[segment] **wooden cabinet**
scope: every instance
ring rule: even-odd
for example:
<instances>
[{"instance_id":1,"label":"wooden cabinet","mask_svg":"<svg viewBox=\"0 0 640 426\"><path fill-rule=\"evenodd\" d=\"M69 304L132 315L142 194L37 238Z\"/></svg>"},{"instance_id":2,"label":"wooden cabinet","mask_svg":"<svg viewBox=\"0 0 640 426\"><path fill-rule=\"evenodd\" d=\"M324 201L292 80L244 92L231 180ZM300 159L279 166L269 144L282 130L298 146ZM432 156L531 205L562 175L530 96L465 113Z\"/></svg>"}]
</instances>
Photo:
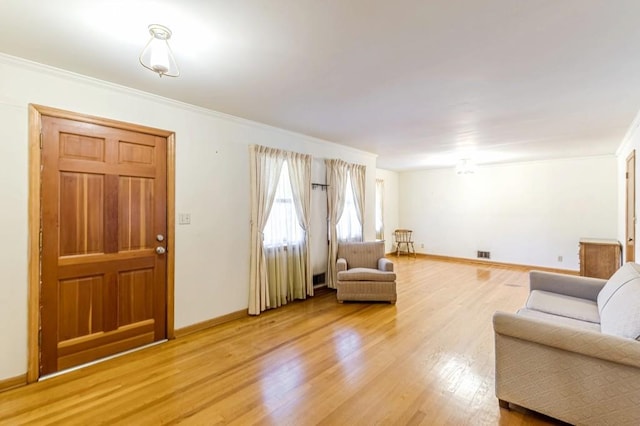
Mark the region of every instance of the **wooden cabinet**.
<instances>
[{"instance_id":1,"label":"wooden cabinet","mask_svg":"<svg viewBox=\"0 0 640 426\"><path fill-rule=\"evenodd\" d=\"M607 279L621 266L621 245L617 240L586 238L580 239L580 275L584 276Z\"/></svg>"}]
</instances>

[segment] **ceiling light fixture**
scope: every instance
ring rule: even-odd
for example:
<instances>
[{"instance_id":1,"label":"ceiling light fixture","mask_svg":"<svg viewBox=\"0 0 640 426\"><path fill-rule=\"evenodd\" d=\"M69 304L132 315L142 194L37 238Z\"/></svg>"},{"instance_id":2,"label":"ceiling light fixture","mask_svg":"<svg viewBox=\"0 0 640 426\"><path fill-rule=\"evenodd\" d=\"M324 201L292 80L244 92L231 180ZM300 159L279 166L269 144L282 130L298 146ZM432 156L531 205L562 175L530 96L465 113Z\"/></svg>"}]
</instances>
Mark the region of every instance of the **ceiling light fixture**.
<instances>
[{"instance_id":1,"label":"ceiling light fixture","mask_svg":"<svg viewBox=\"0 0 640 426\"><path fill-rule=\"evenodd\" d=\"M456 166L456 173L459 174L471 174L475 173L477 167L474 161L468 158L465 158L460 160Z\"/></svg>"},{"instance_id":2,"label":"ceiling light fixture","mask_svg":"<svg viewBox=\"0 0 640 426\"><path fill-rule=\"evenodd\" d=\"M168 42L172 35L172 31L163 25L153 24L148 26L151 37L140 55L139 59L141 64L146 68L155 72L161 77L163 76L178 77L180 74L171 49Z\"/></svg>"}]
</instances>

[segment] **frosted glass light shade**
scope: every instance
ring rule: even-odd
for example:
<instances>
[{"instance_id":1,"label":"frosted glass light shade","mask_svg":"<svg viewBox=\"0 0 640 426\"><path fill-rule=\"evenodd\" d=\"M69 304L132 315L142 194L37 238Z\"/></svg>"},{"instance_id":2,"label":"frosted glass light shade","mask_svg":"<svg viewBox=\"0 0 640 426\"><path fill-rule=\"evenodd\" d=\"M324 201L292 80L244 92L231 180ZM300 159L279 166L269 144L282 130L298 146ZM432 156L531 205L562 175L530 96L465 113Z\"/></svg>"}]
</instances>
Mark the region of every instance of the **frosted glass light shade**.
<instances>
[{"instance_id":1,"label":"frosted glass light shade","mask_svg":"<svg viewBox=\"0 0 640 426\"><path fill-rule=\"evenodd\" d=\"M140 55L139 59L141 64L146 68L155 72L161 77L163 76L178 77L180 73L168 42L172 34L168 28L161 25L154 24L149 26L150 39Z\"/></svg>"}]
</instances>

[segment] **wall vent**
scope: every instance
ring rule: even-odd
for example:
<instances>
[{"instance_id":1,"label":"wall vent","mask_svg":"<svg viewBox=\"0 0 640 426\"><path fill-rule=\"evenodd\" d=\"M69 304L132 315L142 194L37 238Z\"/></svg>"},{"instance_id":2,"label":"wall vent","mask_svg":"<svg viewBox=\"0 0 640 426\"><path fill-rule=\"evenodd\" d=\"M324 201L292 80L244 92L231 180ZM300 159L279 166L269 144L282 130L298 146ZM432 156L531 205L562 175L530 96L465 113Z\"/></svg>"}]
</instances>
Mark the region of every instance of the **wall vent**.
<instances>
[{"instance_id":1,"label":"wall vent","mask_svg":"<svg viewBox=\"0 0 640 426\"><path fill-rule=\"evenodd\" d=\"M484 259L490 259L490 252L488 251L477 251L477 258Z\"/></svg>"},{"instance_id":2,"label":"wall vent","mask_svg":"<svg viewBox=\"0 0 640 426\"><path fill-rule=\"evenodd\" d=\"M314 287L326 284L326 277L325 273L319 273L321 274L317 274L313 275L313 283Z\"/></svg>"}]
</instances>

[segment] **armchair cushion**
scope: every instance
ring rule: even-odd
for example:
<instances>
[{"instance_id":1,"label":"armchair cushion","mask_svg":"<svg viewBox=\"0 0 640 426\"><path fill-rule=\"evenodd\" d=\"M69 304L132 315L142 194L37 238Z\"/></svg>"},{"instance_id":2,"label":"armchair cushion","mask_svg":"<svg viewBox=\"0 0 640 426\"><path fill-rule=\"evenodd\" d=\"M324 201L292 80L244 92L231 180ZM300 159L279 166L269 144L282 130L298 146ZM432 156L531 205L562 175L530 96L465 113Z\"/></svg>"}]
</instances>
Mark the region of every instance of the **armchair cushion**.
<instances>
[{"instance_id":1,"label":"armchair cushion","mask_svg":"<svg viewBox=\"0 0 640 426\"><path fill-rule=\"evenodd\" d=\"M391 281L395 281L397 275L393 272L383 271L377 269L363 268L353 268L346 271L342 271L338 272L338 281L384 281L386 282Z\"/></svg>"},{"instance_id":2,"label":"armchair cushion","mask_svg":"<svg viewBox=\"0 0 640 426\"><path fill-rule=\"evenodd\" d=\"M384 258L384 242L357 242L355 243L340 243L338 247L338 253L337 258L346 260L348 269L357 268L366 268L377 269L379 259Z\"/></svg>"}]
</instances>

